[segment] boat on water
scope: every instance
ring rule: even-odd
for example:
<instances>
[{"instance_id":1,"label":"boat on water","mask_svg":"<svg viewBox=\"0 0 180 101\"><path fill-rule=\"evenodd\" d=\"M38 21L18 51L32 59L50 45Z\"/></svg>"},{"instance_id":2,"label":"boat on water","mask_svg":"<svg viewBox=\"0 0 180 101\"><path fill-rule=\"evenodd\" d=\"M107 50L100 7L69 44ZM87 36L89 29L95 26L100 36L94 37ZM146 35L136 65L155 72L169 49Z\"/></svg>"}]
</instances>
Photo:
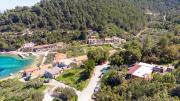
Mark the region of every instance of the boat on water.
<instances>
[{"instance_id":1,"label":"boat on water","mask_svg":"<svg viewBox=\"0 0 180 101\"><path fill-rule=\"evenodd\" d=\"M9 76L13 76L15 74L10 73Z\"/></svg>"},{"instance_id":2,"label":"boat on water","mask_svg":"<svg viewBox=\"0 0 180 101\"><path fill-rule=\"evenodd\" d=\"M24 57L25 59L25 56L21 54L18 54L19 57L23 59Z\"/></svg>"}]
</instances>

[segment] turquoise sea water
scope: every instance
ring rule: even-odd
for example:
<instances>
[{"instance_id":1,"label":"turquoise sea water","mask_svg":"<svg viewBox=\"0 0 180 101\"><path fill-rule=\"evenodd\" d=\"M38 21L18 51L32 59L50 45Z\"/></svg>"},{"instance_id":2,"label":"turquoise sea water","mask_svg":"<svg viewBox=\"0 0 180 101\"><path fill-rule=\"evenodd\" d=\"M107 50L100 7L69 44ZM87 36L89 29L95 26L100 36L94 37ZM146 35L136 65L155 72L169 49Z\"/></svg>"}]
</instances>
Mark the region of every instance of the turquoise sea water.
<instances>
[{"instance_id":1,"label":"turquoise sea water","mask_svg":"<svg viewBox=\"0 0 180 101\"><path fill-rule=\"evenodd\" d=\"M0 55L0 79L5 78L3 77L8 77L10 73L16 73L21 70L28 66L29 65L33 64L32 63L32 58L23 59L17 56L4 55Z\"/></svg>"}]
</instances>

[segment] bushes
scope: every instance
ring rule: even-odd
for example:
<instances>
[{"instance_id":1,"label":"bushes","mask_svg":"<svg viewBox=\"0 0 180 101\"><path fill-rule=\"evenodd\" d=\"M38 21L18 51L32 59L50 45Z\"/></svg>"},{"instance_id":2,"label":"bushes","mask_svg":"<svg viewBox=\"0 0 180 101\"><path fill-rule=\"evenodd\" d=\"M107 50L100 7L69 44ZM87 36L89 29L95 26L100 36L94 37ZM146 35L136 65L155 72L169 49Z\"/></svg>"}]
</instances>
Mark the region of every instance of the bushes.
<instances>
[{"instance_id":1,"label":"bushes","mask_svg":"<svg viewBox=\"0 0 180 101\"><path fill-rule=\"evenodd\" d=\"M37 89L43 86L43 81L38 79L34 80L31 81L26 83L26 88L33 88Z\"/></svg>"},{"instance_id":2,"label":"bushes","mask_svg":"<svg viewBox=\"0 0 180 101\"><path fill-rule=\"evenodd\" d=\"M176 96L180 98L180 86L175 88L171 91L171 95L173 96Z\"/></svg>"},{"instance_id":3,"label":"bushes","mask_svg":"<svg viewBox=\"0 0 180 101\"><path fill-rule=\"evenodd\" d=\"M176 79L176 83L179 84L180 84L180 68L177 68L176 71L173 72L173 76L174 75Z\"/></svg>"},{"instance_id":4,"label":"bushes","mask_svg":"<svg viewBox=\"0 0 180 101\"><path fill-rule=\"evenodd\" d=\"M148 38L149 40L148 36L145 41L145 43L146 41L145 46L149 46L150 45L151 47L143 47L143 57L142 61L148 62L151 63L164 64L171 63L176 60L178 59L179 52L178 45L174 44L173 44L169 41L174 37L172 36L168 36L168 34L165 35L159 38L159 40L157 44L153 43L153 40L150 41L150 39L148 43ZM147 51L147 48L149 49ZM150 44L155 44L153 45Z\"/></svg>"},{"instance_id":5,"label":"bushes","mask_svg":"<svg viewBox=\"0 0 180 101\"><path fill-rule=\"evenodd\" d=\"M104 75L103 79L101 83L101 88L97 95L97 101L105 101L103 100L112 101L148 101L152 99L154 101L165 101L163 100L172 101L179 101L178 97L180 97L179 82L176 81L179 79L179 70L175 70L175 72L173 73L168 73L164 75L157 75L159 74L152 75L154 80L148 81L143 80L145 79L139 78L129 80L125 80L125 75L123 75L124 71L119 71L113 70L113 71L108 74L109 75Z\"/></svg>"},{"instance_id":6,"label":"bushes","mask_svg":"<svg viewBox=\"0 0 180 101\"><path fill-rule=\"evenodd\" d=\"M180 68L180 59L175 65L176 70L178 68Z\"/></svg>"},{"instance_id":7,"label":"bushes","mask_svg":"<svg viewBox=\"0 0 180 101\"><path fill-rule=\"evenodd\" d=\"M26 101L24 100L29 101L41 101L43 99L43 95L42 91L44 88L44 87L41 82L41 81L35 79L35 81L30 81L26 84L23 83L15 79L12 80L10 79L5 81L0 82L0 101Z\"/></svg>"},{"instance_id":8,"label":"bushes","mask_svg":"<svg viewBox=\"0 0 180 101\"><path fill-rule=\"evenodd\" d=\"M119 52L118 54L113 55L110 59L110 64L113 65L120 66L124 64L124 55L123 57L124 53L123 52Z\"/></svg>"},{"instance_id":9,"label":"bushes","mask_svg":"<svg viewBox=\"0 0 180 101\"><path fill-rule=\"evenodd\" d=\"M180 54L178 46L180 45L172 44L167 40L169 40L173 37L164 36L161 38L159 40L158 44L155 44L153 40L147 36L143 43L145 43L142 45L139 40L134 40L130 41L124 46L126 50L122 51L119 51L119 53L114 55L110 58L111 64L112 65L117 65L119 66L125 64L129 64L127 65L134 64L135 62L139 62L141 61L149 63L164 64L172 63L173 62L179 59L178 58L178 57ZM178 65L177 63L176 67L176 69Z\"/></svg>"},{"instance_id":10,"label":"bushes","mask_svg":"<svg viewBox=\"0 0 180 101\"><path fill-rule=\"evenodd\" d=\"M120 77L117 72L113 71L112 71L106 76L108 77L104 78L104 82L107 86L108 85L112 87L120 85L122 82L120 78Z\"/></svg>"},{"instance_id":11,"label":"bushes","mask_svg":"<svg viewBox=\"0 0 180 101\"><path fill-rule=\"evenodd\" d=\"M108 52L103 50L104 49L95 49L97 50L92 50L88 52L87 57L88 55L88 59L93 60L97 63L99 64L105 62L108 58Z\"/></svg>"},{"instance_id":12,"label":"bushes","mask_svg":"<svg viewBox=\"0 0 180 101\"><path fill-rule=\"evenodd\" d=\"M138 40L134 40L129 42L124 46L126 50L125 51L121 51L117 54L113 55L110 59L111 63L111 65L115 65L119 66L125 64L132 64L136 62L141 60L142 54L142 45Z\"/></svg>"},{"instance_id":13,"label":"bushes","mask_svg":"<svg viewBox=\"0 0 180 101\"><path fill-rule=\"evenodd\" d=\"M95 62L93 60L90 60L86 61L84 65L81 67L85 69L85 70L82 77L85 79L88 79L91 75L91 74L93 71L95 67Z\"/></svg>"},{"instance_id":14,"label":"bushes","mask_svg":"<svg viewBox=\"0 0 180 101\"><path fill-rule=\"evenodd\" d=\"M57 88L54 92L53 94L55 98L54 97L54 101L77 101L77 97L76 93L73 89L69 88Z\"/></svg>"},{"instance_id":15,"label":"bushes","mask_svg":"<svg viewBox=\"0 0 180 101\"><path fill-rule=\"evenodd\" d=\"M43 97L44 97L42 92L34 92L32 95L32 100L35 101L41 101Z\"/></svg>"}]
</instances>

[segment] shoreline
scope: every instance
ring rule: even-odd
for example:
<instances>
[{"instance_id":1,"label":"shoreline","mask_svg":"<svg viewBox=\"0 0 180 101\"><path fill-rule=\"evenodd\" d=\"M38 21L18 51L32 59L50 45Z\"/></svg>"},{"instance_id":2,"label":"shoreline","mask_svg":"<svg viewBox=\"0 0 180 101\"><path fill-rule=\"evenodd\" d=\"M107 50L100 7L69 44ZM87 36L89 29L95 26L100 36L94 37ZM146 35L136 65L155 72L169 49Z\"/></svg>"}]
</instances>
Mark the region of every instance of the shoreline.
<instances>
[{"instance_id":1,"label":"shoreline","mask_svg":"<svg viewBox=\"0 0 180 101\"><path fill-rule=\"evenodd\" d=\"M27 60L31 61L29 62L31 63L26 66L22 67L23 68L18 71L14 73L12 74L14 75L8 76L7 76L0 78L0 81L2 81L15 78L17 77L18 79L21 74L21 72L31 68L37 68L36 64L37 64L36 60L38 59L37 55L30 55L32 56L29 55L24 58L22 58L17 54L20 52L0 52L0 56L8 56L18 59ZM29 53L25 53L23 54L27 54Z\"/></svg>"}]
</instances>

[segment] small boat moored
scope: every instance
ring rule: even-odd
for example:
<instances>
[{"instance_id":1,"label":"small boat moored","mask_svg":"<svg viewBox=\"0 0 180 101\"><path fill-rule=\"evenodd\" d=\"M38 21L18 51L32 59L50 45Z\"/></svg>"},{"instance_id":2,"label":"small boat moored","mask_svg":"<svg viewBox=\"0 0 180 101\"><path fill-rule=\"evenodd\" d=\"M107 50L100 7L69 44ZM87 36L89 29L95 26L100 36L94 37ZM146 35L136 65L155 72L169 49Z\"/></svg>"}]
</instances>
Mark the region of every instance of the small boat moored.
<instances>
[{"instance_id":1,"label":"small boat moored","mask_svg":"<svg viewBox=\"0 0 180 101\"><path fill-rule=\"evenodd\" d=\"M11 74L10 72L9 76L13 76L12 72Z\"/></svg>"}]
</instances>

